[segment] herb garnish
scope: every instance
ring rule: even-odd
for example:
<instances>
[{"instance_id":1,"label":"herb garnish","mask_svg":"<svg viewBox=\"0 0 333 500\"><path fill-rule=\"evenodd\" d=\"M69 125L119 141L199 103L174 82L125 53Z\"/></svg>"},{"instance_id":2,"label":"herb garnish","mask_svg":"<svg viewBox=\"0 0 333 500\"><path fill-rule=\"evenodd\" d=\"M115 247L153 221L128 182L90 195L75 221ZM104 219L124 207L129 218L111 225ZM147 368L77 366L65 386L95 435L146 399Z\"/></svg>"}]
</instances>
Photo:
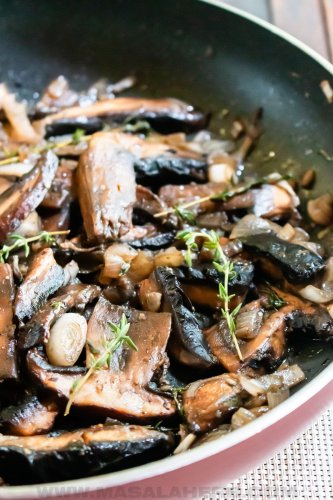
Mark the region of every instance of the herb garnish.
<instances>
[{"instance_id":1,"label":"herb garnish","mask_svg":"<svg viewBox=\"0 0 333 500\"><path fill-rule=\"evenodd\" d=\"M214 252L213 259L213 264L217 271L224 274L224 278L223 283L219 283L219 288L218 297L223 303L221 310L222 317L226 320L227 325L238 355L240 360L243 360L235 332L235 318L243 304L240 304L231 311L230 308L230 301L236 294L229 294L229 282L235 275L234 267L233 264L223 251L223 250L219 241L219 236L215 231L205 232L180 231L176 237L184 241L187 248L185 256L185 260L189 268L192 264L192 251L198 250L198 246L196 242L196 238L202 238L205 240L202 246L203 248Z\"/></svg>"},{"instance_id":2,"label":"herb garnish","mask_svg":"<svg viewBox=\"0 0 333 500\"><path fill-rule=\"evenodd\" d=\"M51 141L47 142L44 146L40 147L36 147L30 150L30 151L38 154L51 150L71 145L79 144L81 142L89 140L91 137L91 135L85 135L85 132L81 129L77 129L70 138L60 142L55 142ZM0 166L9 164L13 163L17 163L22 159L18 154L13 156L8 156L4 159L0 161Z\"/></svg>"},{"instance_id":3,"label":"herb garnish","mask_svg":"<svg viewBox=\"0 0 333 500\"><path fill-rule=\"evenodd\" d=\"M65 235L69 233L69 231L57 231L51 232L43 231L37 235L29 238L26 238L18 234L10 234L9 239L15 242L11 245L3 245L0 249L0 263L4 263L8 258L10 253L19 249L23 249L25 257L28 257L30 253L30 249L29 245L34 242L40 241L46 243L50 245L55 243L55 239L54 236L61 235Z\"/></svg>"},{"instance_id":4,"label":"herb garnish","mask_svg":"<svg viewBox=\"0 0 333 500\"><path fill-rule=\"evenodd\" d=\"M173 206L174 212L178 217L180 219L184 222L193 225L196 223L195 216L194 212L191 211L184 208L181 205L177 206Z\"/></svg>"},{"instance_id":5,"label":"herb garnish","mask_svg":"<svg viewBox=\"0 0 333 500\"><path fill-rule=\"evenodd\" d=\"M75 381L71 387L70 394L65 410L64 415L67 416L74 401L77 394L92 375L97 370L104 367L106 365L110 368L112 356L117 349L124 344L137 351L137 347L131 338L128 334L130 326L124 313L122 314L119 325L109 321L108 325L113 334L112 338L105 339L103 353L89 344L87 345L93 354L100 354L92 363L88 371L82 378Z\"/></svg>"},{"instance_id":6,"label":"herb garnish","mask_svg":"<svg viewBox=\"0 0 333 500\"><path fill-rule=\"evenodd\" d=\"M63 302L59 301L55 301L53 302L52 302L51 306L54 310L56 313L60 312L60 311L63 307L64 306Z\"/></svg>"},{"instance_id":7,"label":"herb garnish","mask_svg":"<svg viewBox=\"0 0 333 500\"><path fill-rule=\"evenodd\" d=\"M266 290L268 295L267 298L267 303L268 309L273 309L277 310L287 305L287 302L279 296L268 282L266 282Z\"/></svg>"}]
</instances>

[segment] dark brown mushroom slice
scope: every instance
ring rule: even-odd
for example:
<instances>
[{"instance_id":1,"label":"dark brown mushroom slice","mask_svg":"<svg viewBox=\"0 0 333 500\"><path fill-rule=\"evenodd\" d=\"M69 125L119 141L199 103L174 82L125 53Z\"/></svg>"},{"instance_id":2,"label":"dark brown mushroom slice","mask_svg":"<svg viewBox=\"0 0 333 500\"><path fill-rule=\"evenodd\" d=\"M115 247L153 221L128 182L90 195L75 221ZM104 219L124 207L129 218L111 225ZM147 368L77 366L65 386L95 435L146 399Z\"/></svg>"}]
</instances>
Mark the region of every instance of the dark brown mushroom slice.
<instances>
[{"instance_id":1,"label":"dark brown mushroom slice","mask_svg":"<svg viewBox=\"0 0 333 500\"><path fill-rule=\"evenodd\" d=\"M69 200L66 200L63 205L59 210L54 213L45 215L42 218L42 222L43 230L50 232L60 231L64 230L64 231L69 229L70 225L71 208L71 204Z\"/></svg>"},{"instance_id":2,"label":"dark brown mushroom slice","mask_svg":"<svg viewBox=\"0 0 333 500\"><path fill-rule=\"evenodd\" d=\"M134 169L134 156L121 146L114 143L112 134L98 133L93 136L89 143L88 149L81 155L77 172L79 200L85 229L88 240L100 242L110 239L118 238L128 232L132 225L132 214L133 206L136 200L136 189Z\"/></svg>"},{"instance_id":3,"label":"dark brown mushroom slice","mask_svg":"<svg viewBox=\"0 0 333 500\"><path fill-rule=\"evenodd\" d=\"M13 303L15 295L15 290L12 270L9 264L0 263L0 268L0 381L7 379L17 379L18 375L17 359L16 354L15 326L13 318Z\"/></svg>"},{"instance_id":4,"label":"dark brown mushroom slice","mask_svg":"<svg viewBox=\"0 0 333 500\"><path fill-rule=\"evenodd\" d=\"M177 151L172 154L166 154L155 157L149 157L136 159L134 166L137 180L140 184L153 186L155 189L170 181L171 177L174 184L181 184L187 182L194 181L198 183L202 183L207 182L207 162L202 158L194 158L182 156L177 156Z\"/></svg>"},{"instance_id":5,"label":"dark brown mushroom slice","mask_svg":"<svg viewBox=\"0 0 333 500\"><path fill-rule=\"evenodd\" d=\"M191 432L197 433L201 433L209 431L224 423L238 409L243 406L246 407L248 403L253 402L253 396L249 393L254 388L258 391L258 395L264 395L272 390L292 388L302 382L306 378L303 372L297 364L281 369L271 374L260 376L248 373L246 375L233 373L224 374L202 380L198 380L189 384L183 394L182 401L185 419ZM254 411L253 406L250 410Z\"/></svg>"},{"instance_id":6,"label":"dark brown mushroom slice","mask_svg":"<svg viewBox=\"0 0 333 500\"><path fill-rule=\"evenodd\" d=\"M233 412L241 406L246 395L239 382L239 377L235 374L225 374L203 380L198 380L190 384L184 392L182 400L183 405L184 415L191 432L200 433L206 432L216 427L228 419Z\"/></svg>"},{"instance_id":7,"label":"dark brown mushroom slice","mask_svg":"<svg viewBox=\"0 0 333 500\"><path fill-rule=\"evenodd\" d=\"M87 119L101 117L108 118L107 122L121 122L128 117L140 118L154 121L154 122L170 120L184 126L196 128L201 126L206 122L206 118L201 112L196 110L190 105L184 102L174 99L169 98L161 99L150 99L135 97L117 97L119 98L107 99L82 107L78 106L71 107L50 115L40 120L36 120L32 123L37 130L44 133L46 127L58 123L56 122L67 120L67 123L83 117ZM48 133L51 132L49 127Z\"/></svg>"},{"instance_id":8,"label":"dark brown mushroom slice","mask_svg":"<svg viewBox=\"0 0 333 500\"><path fill-rule=\"evenodd\" d=\"M276 368L285 355L287 335L294 333L310 334L318 338L333 341L333 321L325 308L309 303L283 291L273 288L276 293L286 304L279 309L273 310L265 319L255 338L247 342L239 341L243 360L238 359L233 342L224 322L214 326L205 332L208 344L219 361L227 370L236 371L249 365L255 368L262 365L269 369Z\"/></svg>"},{"instance_id":9,"label":"dark brown mushroom slice","mask_svg":"<svg viewBox=\"0 0 333 500\"><path fill-rule=\"evenodd\" d=\"M172 313L172 333L168 347L170 353L178 362L197 369L205 369L212 368L217 361L211 353L195 315L192 304L187 296L184 292L172 268L160 267L155 270L155 278L163 295L162 309Z\"/></svg>"},{"instance_id":10,"label":"dark brown mushroom slice","mask_svg":"<svg viewBox=\"0 0 333 500\"><path fill-rule=\"evenodd\" d=\"M281 239L272 232L266 232L242 237L240 239L244 245L249 251L262 256L276 266L280 268L284 276L293 283L303 283L313 279L325 268L325 261L318 255L304 247Z\"/></svg>"},{"instance_id":11,"label":"dark brown mushroom slice","mask_svg":"<svg viewBox=\"0 0 333 500\"><path fill-rule=\"evenodd\" d=\"M19 332L19 349L28 349L36 345L44 344L48 339L52 325L58 318L66 312L73 309L82 312L87 304L91 302L99 296L101 292L100 288L95 285L86 285L81 283L69 285L63 288L59 294L48 301L31 319Z\"/></svg>"},{"instance_id":12,"label":"dark brown mushroom slice","mask_svg":"<svg viewBox=\"0 0 333 500\"><path fill-rule=\"evenodd\" d=\"M37 436L23 437L0 435L0 467L3 478L11 484L21 484L64 480L88 476L113 471L159 459L170 454L175 444L175 439L171 433L166 433L147 427L135 425L104 425L100 424L85 429L81 429L70 432L61 432Z\"/></svg>"},{"instance_id":13,"label":"dark brown mushroom slice","mask_svg":"<svg viewBox=\"0 0 333 500\"><path fill-rule=\"evenodd\" d=\"M47 433L52 429L55 419L59 412L59 406L56 402L49 398L40 398L35 395L27 395L21 402L10 406L3 409L0 414L0 423L7 433L18 436L30 436Z\"/></svg>"},{"instance_id":14,"label":"dark brown mushroom slice","mask_svg":"<svg viewBox=\"0 0 333 500\"><path fill-rule=\"evenodd\" d=\"M104 347L105 337L112 335L108 320L118 324L123 313L127 313L130 326L128 334L137 346L137 351L124 347L118 350L112 358L110 369L106 366L95 371L74 397L73 406L88 409L103 415L123 419L130 419L144 422L169 417L175 413L175 406L172 399L155 394L148 389L148 385L154 374L166 362L165 351L171 328L171 316L167 313L154 313L123 308L112 304L101 297L98 302L89 321L87 336L88 350L87 360L88 366L91 361ZM74 382L80 378L79 372L64 370L48 365L40 350L33 349L27 353L28 370L44 387L56 393L63 398L69 398Z\"/></svg>"},{"instance_id":15,"label":"dark brown mushroom slice","mask_svg":"<svg viewBox=\"0 0 333 500\"><path fill-rule=\"evenodd\" d=\"M19 287L16 296L14 306L16 317L21 321L28 319L39 310L42 305L44 305L48 297L58 290L64 283L64 269L56 262L51 248L45 248L36 255L33 260L26 276L23 282Z\"/></svg>"},{"instance_id":16,"label":"dark brown mushroom slice","mask_svg":"<svg viewBox=\"0 0 333 500\"><path fill-rule=\"evenodd\" d=\"M51 151L46 151L41 157L34 168L8 189L0 195L0 242L4 241L8 235L16 230L24 219L39 206L51 186L53 180L58 166L58 157Z\"/></svg>"}]
</instances>

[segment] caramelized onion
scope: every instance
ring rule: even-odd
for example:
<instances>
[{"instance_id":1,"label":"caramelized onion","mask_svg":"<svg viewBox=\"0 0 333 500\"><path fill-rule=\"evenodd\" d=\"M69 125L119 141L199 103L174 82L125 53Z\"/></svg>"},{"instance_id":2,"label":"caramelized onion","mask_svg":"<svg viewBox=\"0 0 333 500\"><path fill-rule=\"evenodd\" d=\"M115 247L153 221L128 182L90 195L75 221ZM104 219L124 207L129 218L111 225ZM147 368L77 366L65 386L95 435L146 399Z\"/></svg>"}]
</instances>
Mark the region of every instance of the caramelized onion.
<instances>
[{"instance_id":1,"label":"caramelized onion","mask_svg":"<svg viewBox=\"0 0 333 500\"><path fill-rule=\"evenodd\" d=\"M253 339L257 334L262 324L263 316L263 311L257 307L256 309L250 310L240 311L237 316L236 323L236 327L235 334L237 338L248 339Z\"/></svg>"}]
</instances>

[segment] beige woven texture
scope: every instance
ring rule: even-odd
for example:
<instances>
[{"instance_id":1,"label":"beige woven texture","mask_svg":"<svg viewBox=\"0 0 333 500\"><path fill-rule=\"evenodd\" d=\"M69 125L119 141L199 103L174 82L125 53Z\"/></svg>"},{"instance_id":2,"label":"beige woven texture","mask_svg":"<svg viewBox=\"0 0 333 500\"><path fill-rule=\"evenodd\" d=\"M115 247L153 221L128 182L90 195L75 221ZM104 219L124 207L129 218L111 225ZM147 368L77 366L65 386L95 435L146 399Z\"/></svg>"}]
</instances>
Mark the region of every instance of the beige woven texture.
<instances>
[{"instance_id":1,"label":"beige woven texture","mask_svg":"<svg viewBox=\"0 0 333 500\"><path fill-rule=\"evenodd\" d=\"M333 406L327 410L317 422L294 442L281 452L253 471L243 476L235 482L231 483L221 490L221 495L215 498L226 500L267 500L294 499L333 499Z\"/></svg>"}]
</instances>

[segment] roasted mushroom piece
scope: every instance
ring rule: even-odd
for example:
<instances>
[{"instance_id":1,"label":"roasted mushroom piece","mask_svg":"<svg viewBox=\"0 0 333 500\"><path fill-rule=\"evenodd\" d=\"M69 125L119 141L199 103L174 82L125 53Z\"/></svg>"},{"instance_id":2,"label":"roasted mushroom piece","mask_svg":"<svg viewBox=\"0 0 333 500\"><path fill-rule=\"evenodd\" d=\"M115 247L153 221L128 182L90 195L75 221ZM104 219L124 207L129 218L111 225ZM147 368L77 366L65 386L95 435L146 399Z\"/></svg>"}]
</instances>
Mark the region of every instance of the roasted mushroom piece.
<instances>
[{"instance_id":1,"label":"roasted mushroom piece","mask_svg":"<svg viewBox=\"0 0 333 500\"><path fill-rule=\"evenodd\" d=\"M137 352L125 347L116 351L112 358L110 367L105 366L95 371L74 397L73 405L82 408L91 409L107 416L124 419L134 419L140 421L149 421L153 419L168 417L175 413L175 405L171 399L150 392L147 388L149 383L153 376L167 361L165 350L170 333L171 323L171 316L167 313L155 313L126 309L113 305L101 296L88 323L87 342L87 362L88 368L98 352L102 352L105 340L110 334L109 321L118 324L123 313L127 314L130 324L129 335L137 347ZM84 374L85 370L78 367L63 369L49 365L45 360L42 352L35 349L28 352L27 357L28 371L46 388L65 398L70 396L73 385L79 378L78 373Z\"/></svg>"},{"instance_id":2,"label":"roasted mushroom piece","mask_svg":"<svg viewBox=\"0 0 333 500\"><path fill-rule=\"evenodd\" d=\"M18 376L18 372L16 352L15 327L13 316L13 302L15 294L15 291L13 275L10 265L2 263L0 266L0 381L7 379L16 379Z\"/></svg>"},{"instance_id":3,"label":"roasted mushroom piece","mask_svg":"<svg viewBox=\"0 0 333 500\"><path fill-rule=\"evenodd\" d=\"M42 305L46 302L47 298L61 287L64 283L65 276L63 268L55 261L52 248L46 248L37 254L34 258L23 283L19 286L14 304L16 317L21 321L26 319L30 319L33 314L37 312Z\"/></svg>"},{"instance_id":4,"label":"roasted mushroom piece","mask_svg":"<svg viewBox=\"0 0 333 500\"><path fill-rule=\"evenodd\" d=\"M55 175L58 164L58 158L51 150L42 155L34 168L0 195L0 242L3 242L9 234L15 231L26 217L37 208L42 201L51 185Z\"/></svg>"},{"instance_id":5,"label":"roasted mushroom piece","mask_svg":"<svg viewBox=\"0 0 333 500\"><path fill-rule=\"evenodd\" d=\"M170 352L177 361L188 366L201 369L212 368L216 362L215 358L211 353L195 315L192 304L182 289L178 280L172 268L160 267L155 270L155 277L163 296L162 309L172 313L172 320L173 324L169 347Z\"/></svg>"},{"instance_id":6,"label":"roasted mushroom piece","mask_svg":"<svg viewBox=\"0 0 333 500\"><path fill-rule=\"evenodd\" d=\"M3 409L0 414L0 423L7 433L18 436L31 436L46 433L52 429L55 419L59 412L59 406L56 401L45 397L41 398L34 395L28 395L20 402Z\"/></svg>"},{"instance_id":7,"label":"roasted mushroom piece","mask_svg":"<svg viewBox=\"0 0 333 500\"><path fill-rule=\"evenodd\" d=\"M136 198L136 189L134 169L134 158L127 150L114 144L112 134L104 133L94 134L90 141L87 151L81 156L78 168L78 188L80 205L85 229L89 241L101 242L110 239L119 237L128 232L132 225L132 211Z\"/></svg>"},{"instance_id":8,"label":"roasted mushroom piece","mask_svg":"<svg viewBox=\"0 0 333 500\"><path fill-rule=\"evenodd\" d=\"M297 364L278 370L272 374L252 378L233 373L227 373L203 380L198 380L192 383L188 386L183 394L183 405L184 415L190 430L195 433L201 433L206 432L215 428L229 417L239 408L248 401L255 395L261 395L265 398L268 392L272 390L285 389L291 388L303 381L305 377L303 372Z\"/></svg>"},{"instance_id":9,"label":"roasted mushroom piece","mask_svg":"<svg viewBox=\"0 0 333 500\"><path fill-rule=\"evenodd\" d=\"M62 122L68 125L73 124L72 132L79 127L80 123L76 121L83 118L87 119L103 117L106 118L108 123L122 122L128 117L132 117L152 120L155 122L161 122L165 121L178 123L184 126L196 128L204 125L206 118L202 113L194 109L191 105L175 99L150 99L131 97L117 97L119 98L107 99L82 107L78 106L71 107L49 115L40 120L35 120L33 123L35 129L42 132L48 127L48 134L51 135L54 131L50 126Z\"/></svg>"},{"instance_id":10,"label":"roasted mushroom piece","mask_svg":"<svg viewBox=\"0 0 333 500\"><path fill-rule=\"evenodd\" d=\"M292 333L307 334L325 340L333 341L333 321L325 308L302 300L290 294L272 287L272 290L280 300L280 308L276 309L268 305L269 309L261 319L261 326L254 334L254 338L247 341L238 339L243 360L241 361L235 351L234 344L224 320L205 331L205 335L210 348L223 367L229 371L236 371L247 365L255 367L263 366L269 369L275 369L283 358L286 352L286 343L288 335ZM257 300L244 306L246 310L255 309L260 315L266 306L264 297L261 303Z\"/></svg>"},{"instance_id":11,"label":"roasted mushroom piece","mask_svg":"<svg viewBox=\"0 0 333 500\"><path fill-rule=\"evenodd\" d=\"M303 283L315 278L325 267L324 260L318 255L300 245L283 240L276 236L273 232L256 234L240 238L246 248L250 251L258 254L266 258L279 267L286 278L294 283Z\"/></svg>"},{"instance_id":12,"label":"roasted mushroom piece","mask_svg":"<svg viewBox=\"0 0 333 500\"><path fill-rule=\"evenodd\" d=\"M67 311L74 309L74 310L83 311L86 305L98 297L101 291L99 287L95 285L86 285L78 283L64 287L59 294L48 301L31 319L19 332L19 345L20 349L28 349L36 345L44 344L48 339L50 333L50 329L56 320Z\"/></svg>"},{"instance_id":13,"label":"roasted mushroom piece","mask_svg":"<svg viewBox=\"0 0 333 500\"><path fill-rule=\"evenodd\" d=\"M174 446L174 439L171 434L162 432L146 427L135 425L104 425L100 424L84 429L80 429L70 432L56 432L46 435L23 437L0 435L0 468L3 479L12 484L20 484L63 480L71 478L76 478L113 471L155 460L169 454Z\"/></svg>"}]
</instances>

